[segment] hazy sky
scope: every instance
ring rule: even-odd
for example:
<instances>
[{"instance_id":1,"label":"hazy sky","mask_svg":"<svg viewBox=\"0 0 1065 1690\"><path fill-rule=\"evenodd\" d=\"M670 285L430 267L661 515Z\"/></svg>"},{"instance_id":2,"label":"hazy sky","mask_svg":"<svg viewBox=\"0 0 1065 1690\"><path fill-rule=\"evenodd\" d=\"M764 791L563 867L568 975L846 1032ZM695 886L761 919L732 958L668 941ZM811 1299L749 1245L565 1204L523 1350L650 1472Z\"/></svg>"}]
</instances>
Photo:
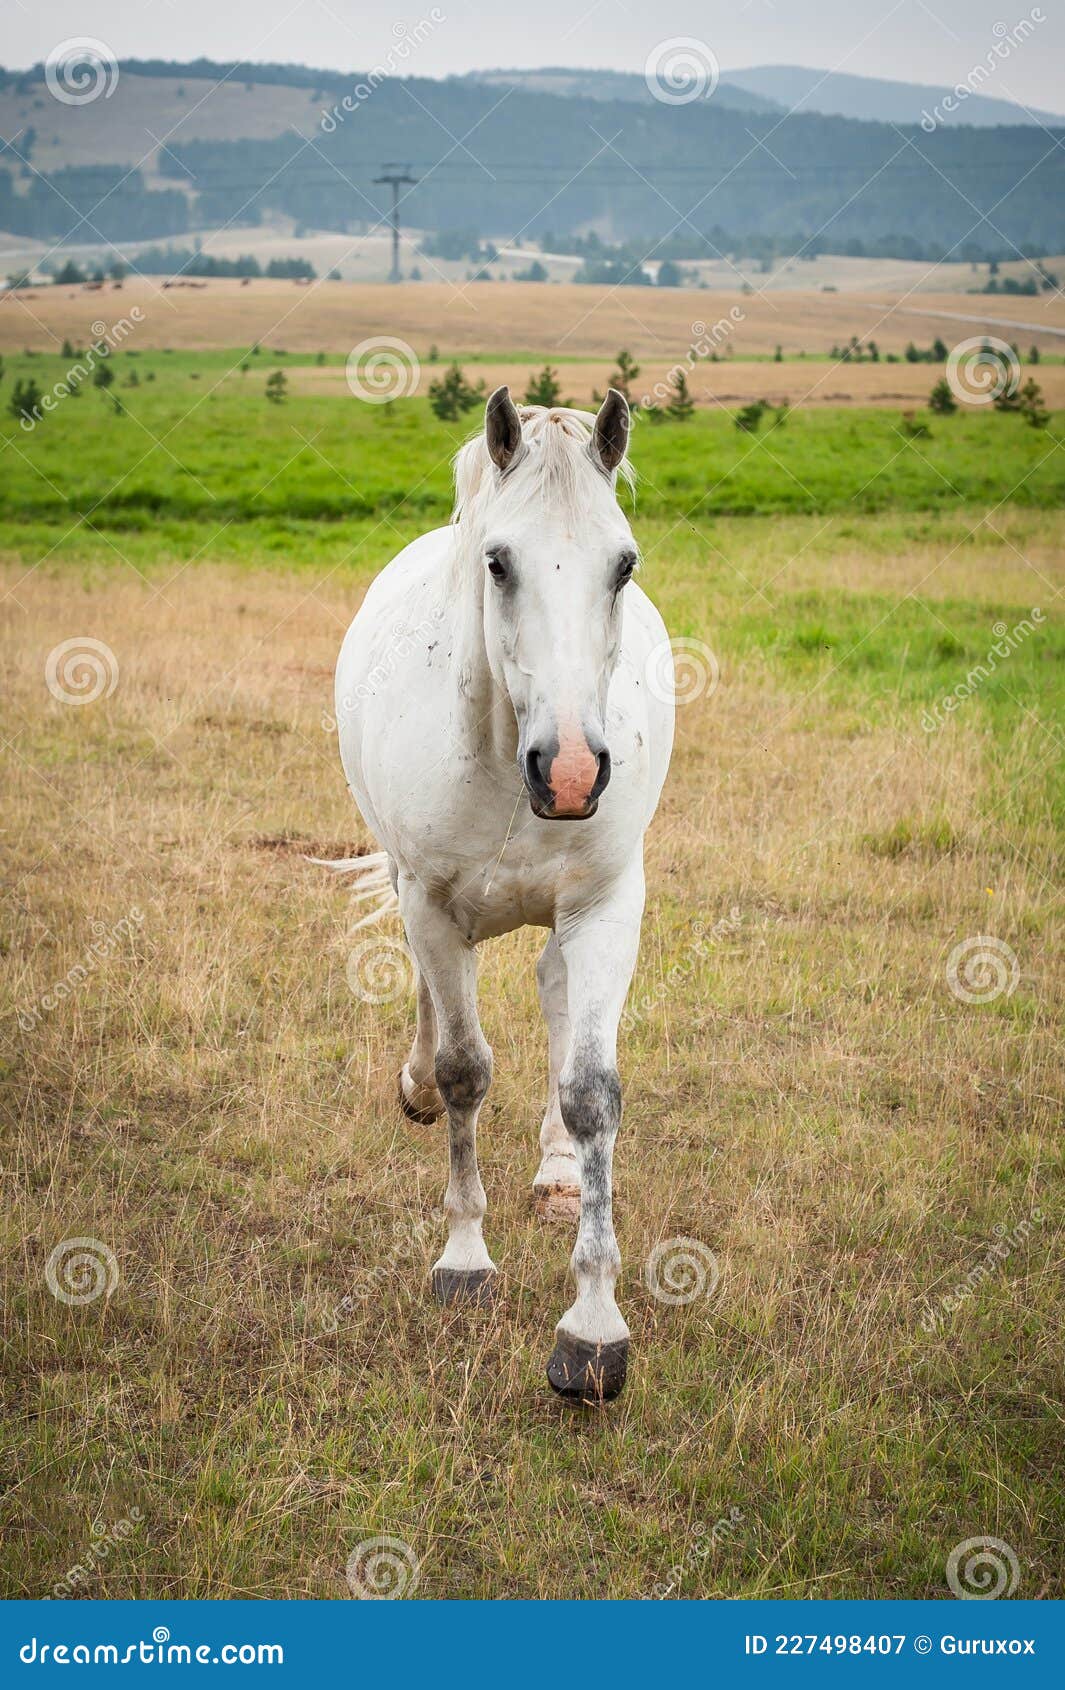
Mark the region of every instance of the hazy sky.
<instances>
[{"instance_id":1,"label":"hazy sky","mask_svg":"<svg viewBox=\"0 0 1065 1690\"><path fill-rule=\"evenodd\" d=\"M458 0L1 0L0 63L20 67L44 58L55 45L77 36L103 40L116 56L290 61L343 70L384 62L397 24L412 29L435 9L444 16L402 67L406 73L431 76L495 66L577 65L641 70L652 48L664 38L687 35L708 44L724 70L755 64L795 63L933 84L956 84L985 59L1005 27L1040 14L1033 35L999 64L982 91L1053 110L1060 108L1065 56L1065 7L1056 0L929 0L732 0L726 5L697 0Z\"/></svg>"}]
</instances>

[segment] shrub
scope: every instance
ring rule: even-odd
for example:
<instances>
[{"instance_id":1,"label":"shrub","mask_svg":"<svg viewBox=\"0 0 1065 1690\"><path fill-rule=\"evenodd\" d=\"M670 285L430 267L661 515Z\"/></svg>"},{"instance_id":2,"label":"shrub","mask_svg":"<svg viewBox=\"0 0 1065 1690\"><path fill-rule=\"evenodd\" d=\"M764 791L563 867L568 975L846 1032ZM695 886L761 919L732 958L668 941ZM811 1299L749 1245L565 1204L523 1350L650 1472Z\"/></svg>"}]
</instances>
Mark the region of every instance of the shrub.
<instances>
[{"instance_id":1,"label":"shrub","mask_svg":"<svg viewBox=\"0 0 1065 1690\"><path fill-rule=\"evenodd\" d=\"M532 405L543 406L549 408L559 405L561 397L561 386L557 378L557 372L547 365L529 380L524 396L524 403Z\"/></svg>"},{"instance_id":2,"label":"shrub","mask_svg":"<svg viewBox=\"0 0 1065 1690\"><path fill-rule=\"evenodd\" d=\"M764 401L757 400L741 408L734 420L736 427L742 431L752 433L757 432L767 406Z\"/></svg>"},{"instance_id":3,"label":"shrub","mask_svg":"<svg viewBox=\"0 0 1065 1690\"><path fill-rule=\"evenodd\" d=\"M475 386L467 382L462 370L457 361L451 364L445 374L435 382L430 383L428 391L429 403L435 415L442 420L453 421L484 399L484 381Z\"/></svg>"}]
</instances>

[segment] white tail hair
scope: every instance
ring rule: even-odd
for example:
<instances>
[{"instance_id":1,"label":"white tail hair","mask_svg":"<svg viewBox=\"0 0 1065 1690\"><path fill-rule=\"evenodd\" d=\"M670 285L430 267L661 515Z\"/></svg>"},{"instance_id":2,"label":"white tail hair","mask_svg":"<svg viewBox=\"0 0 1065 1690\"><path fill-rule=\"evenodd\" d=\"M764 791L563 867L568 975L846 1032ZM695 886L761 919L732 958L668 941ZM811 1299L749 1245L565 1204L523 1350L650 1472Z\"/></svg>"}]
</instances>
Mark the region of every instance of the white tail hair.
<instances>
[{"instance_id":1,"label":"white tail hair","mask_svg":"<svg viewBox=\"0 0 1065 1690\"><path fill-rule=\"evenodd\" d=\"M357 904L376 901L376 907L353 924L352 932L377 922L399 909L399 901L391 881L390 860L386 852L382 851L352 858L327 860L310 857L304 859L316 866L323 866L338 875L353 875L357 881L352 893L352 901Z\"/></svg>"}]
</instances>

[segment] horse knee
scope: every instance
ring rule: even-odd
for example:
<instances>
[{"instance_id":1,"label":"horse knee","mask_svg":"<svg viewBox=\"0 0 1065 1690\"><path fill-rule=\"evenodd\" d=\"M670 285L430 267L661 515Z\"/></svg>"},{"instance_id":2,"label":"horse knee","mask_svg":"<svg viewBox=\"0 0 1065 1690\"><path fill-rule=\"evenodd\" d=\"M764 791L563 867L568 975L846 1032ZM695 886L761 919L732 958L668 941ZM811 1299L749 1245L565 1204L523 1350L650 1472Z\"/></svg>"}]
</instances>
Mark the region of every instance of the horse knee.
<instances>
[{"instance_id":1,"label":"horse knee","mask_svg":"<svg viewBox=\"0 0 1065 1690\"><path fill-rule=\"evenodd\" d=\"M576 1065L572 1072L561 1077L559 1091L563 1120L572 1139L579 1143L616 1134L621 1119L621 1090L619 1076L615 1066L596 1062Z\"/></svg>"},{"instance_id":2,"label":"horse knee","mask_svg":"<svg viewBox=\"0 0 1065 1690\"><path fill-rule=\"evenodd\" d=\"M492 1076L492 1062L490 1049L483 1042L478 1046L467 1044L453 1045L436 1051L435 1074L436 1086L449 1110L459 1113L471 1112L479 1107L488 1091Z\"/></svg>"}]
</instances>

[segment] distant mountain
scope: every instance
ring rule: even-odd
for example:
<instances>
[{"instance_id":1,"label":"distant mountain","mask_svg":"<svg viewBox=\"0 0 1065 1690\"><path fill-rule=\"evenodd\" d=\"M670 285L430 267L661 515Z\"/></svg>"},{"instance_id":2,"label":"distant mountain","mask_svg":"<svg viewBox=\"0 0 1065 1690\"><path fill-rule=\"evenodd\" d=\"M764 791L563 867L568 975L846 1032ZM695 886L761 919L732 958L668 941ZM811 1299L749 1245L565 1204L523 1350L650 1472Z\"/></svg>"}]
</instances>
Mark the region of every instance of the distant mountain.
<instances>
[{"instance_id":1,"label":"distant mountain","mask_svg":"<svg viewBox=\"0 0 1065 1690\"><path fill-rule=\"evenodd\" d=\"M918 124L926 114L947 126L970 125L978 127L1042 123L1050 127L1065 127L1065 117L1041 111L1030 111L1010 101L979 93L958 99L954 89L832 72L796 66L761 66L726 73L721 85L760 96L793 112L808 112L905 125ZM944 100L950 95L954 110L944 109Z\"/></svg>"},{"instance_id":2,"label":"distant mountain","mask_svg":"<svg viewBox=\"0 0 1065 1690\"><path fill-rule=\"evenodd\" d=\"M124 62L112 97L76 105L47 99L41 68L0 77L0 231L41 241L165 241L201 229L248 226L286 216L305 229L358 232L379 222L389 203L380 180L385 161L402 161L416 180L401 200L404 226L525 242L592 232L604 243L634 243L642 254L681 260L737 251L970 260L1060 253L1065 247L1065 152L1032 125L933 128L783 110L734 107L720 95L675 105L639 95L640 75L624 77L608 93L599 73L548 71L542 75L592 79L568 94L517 85L508 93L484 78L410 79L315 71L299 66L212 65Z\"/></svg>"},{"instance_id":3,"label":"distant mountain","mask_svg":"<svg viewBox=\"0 0 1065 1690\"><path fill-rule=\"evenodd\" d=\"M652 96L644 74L607 70L548 67L534 70L508 69L470 72L464 80L503 86L513 86L527 91L597 101L650 101ZM713 95L715 103L725 108L783 115L785 108L774 99L749 88L734 85L730 78L722 77Z\"/></svg>"},{"instance_id":4,"label":"distant mountain","mask_svg":"<svg viewBox=\"0 0 1065 1690\"><path fill-rule=\"evenodd\" d=\"M941 126L1045 125L1065 128L1065 117L1041 111L1030 111L1010 101L976 93L959 99L954 89L792 66L760 66L722 73L711 100L724 109L756 111L765 114L808 113L903 125L919 124L926 115ZM506 69L471 72L465 80L518 87L529 91L601 101L648 101L653 97L641 73L556 67L532 70ZM953 109L943 106L949 95Z\"/></svg>"}]
</instances>

